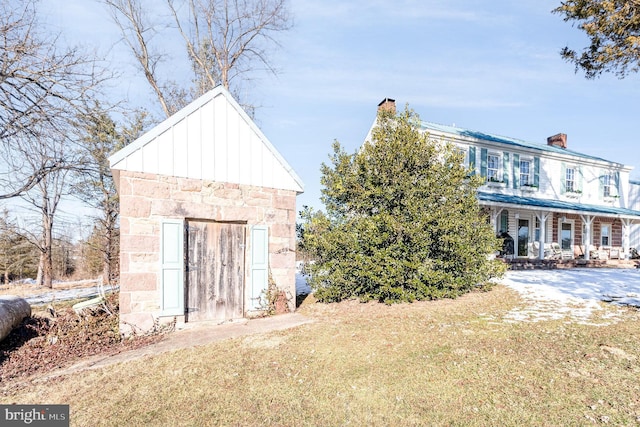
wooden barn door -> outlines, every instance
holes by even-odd
[[[189,221],[187,231],[187,285],[186,289],[187,313],[187,321],[208,320],[225,320],[243,317],[244,287],[244,269],[245,227],[241,224]]]

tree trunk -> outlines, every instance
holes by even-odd
[[[104,240],[103,261],[104,259],[103,268],[103,284],[111,284],[112,278],[112,237],[113,233],[110,225],[109,216],[107,216],[107,220],[105,225]]]
[[[45,287],[52,288],[53,265],[52,248],[51,230],[49,228],[47,235],[47,240],[45,244],[46,246],[44,254],[43,275],[43,283]]]
[[[36,285],[39,286],[43,286],[43,280],[44,260],[44,253],[40,252],[36,281]]]
[[[52,240],[53,218],[48,213],[48,208],[43,213],[43,240],[41,244],[42,256],[41,255],[42,278],[42,285],[49,288],[52,288],[53,263],[52,250],[53,238]],[[48,206],[48,200],[45,200],[43,206]]]
[[[5,295],[0,297],[0,342],[9,335],[13,329],[21,324],[23,320],[31,315],[31,307],[26,300],[17,296]]]

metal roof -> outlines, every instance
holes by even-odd
[[[469,137],[484,141],[495,142],[512,146],[525,148],[564,155],[569,155],[591,160],[599,161],[618,164],[619,163],[597,157],[588,155],[571,150],[545,144],[534,143],[514,138],[501,136],[457,127],[422,121],[421,123],[422,129],[428,131],[430,130],[457,135],[463,137]]]
[[[501,194],[482,192],[477,192],[478,198],[481,202],[489,202],[507,205],[522,206],[539,208],[570,213],[579,213],[618,217],[631,217],[640,220],[640,211],[635,211],[630,209],[577,203],[573,203],[565,201],[515,196]]]

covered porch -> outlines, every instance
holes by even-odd
[[[497,236],[505,238],[505,244],[499,256],[515,264],[525,260],[541,260],[558,269],[558,265],[577,266],[577,259],[585,266],[600,266],[607,263],[613,265],[613,261],[631,260],[634,247],[630,249],[630,229],[632,224],[640,222],[640,212],[622,208],[566,202],[561,201],[478,192],[479,203],[484,207]]]

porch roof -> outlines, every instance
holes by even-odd
[[[535,208],[539,208],[536,210],[548,210],[556,212],[582,214],[586,214],[610,217],[626,218],[640,221],[640,211],[623,208],[594,205],[590,204],[572,203],[566,201],[517,196],[502,194],[482,192],[478,192],[478,200],[483,204],[506,207]]]

